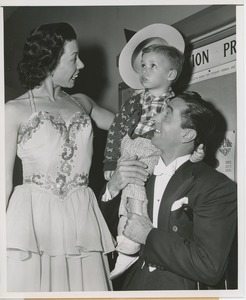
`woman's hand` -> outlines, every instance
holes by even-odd
[[[123,189],[127,186],[126,185],[130,183],[144,186],[149,174],[146,170],[147,166],[143,163],[137,160],[137,156],[133,156],[132,158],[125,160],[121,160],[118,164],[111,178],[108,182],[108,189],[110,193],[113,198]]]
[[[109,181],[111,178],[114,172],[115,171],[104,171],[104,176],[105,180]]]

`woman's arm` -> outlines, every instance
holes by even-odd
[[[78,100],[85,110],[91,117],[99,128],[106,130],[108,130],[110,126],[113,121],[114,115],[113,113],[97,105],[91,98],[86,95],[82,94],[77,94],[73,96]]]
[[[90,99],[92,101],[93,105],[93,107],[91,113],[91,117],[95,122],[98,127],[102,129],[107,130],[109,129],[111,124],[112,124],[114,118],[114,114],[111,112],[97,105],[94,101]]]
[[[12,101],[5,103],[5,172],[6,194],[6,208],[13,188],[13,172],[16,155],[17,145],[17,137],[19,126],[19,122],[16,120],[19,120],[18,115],[18,111],[16,107]]]

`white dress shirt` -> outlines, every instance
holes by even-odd
[[[155,166],[153,174],[157,176],[156,177],[154,189],[153,210],[153,226],[157,228],[158,215],[162,197],[166,188],[167,185],[172,176],[179,167],[188,160],[189,160],[191,155],[184,155],[186,156],[179,157],[168,165],[167,167],[160,156],[159,163]]]

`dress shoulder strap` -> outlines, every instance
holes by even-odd
[[[83,107],[74,97],[70,95],[71,99],[80,107],[82,111],[85,111]]]
[[[85,110],[81,104],[80,105],[79,100],[78,102],[75,98],[64,91],[62,92],[64,93],[72,99],[79,107],[84,113],[85,111]]]
[[[36,112],[36,107],[33,94],[31,90],[28,90],[29,101],[31,108],[32,112]]]

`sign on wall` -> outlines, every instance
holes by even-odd
[[[192,70],[192,76],[190,82],[190,84],[201,81],[228,74],[236,71],[236,34],[230,36],[199,48],[193,50],[190,55],[190,59]]]
[[[236,150],[235,152],[236,142],[236,135],[235,131],[227,131],[223,141],[222,143],[218,149],[216,155],[216,157],[218,161],[217,171],[218,171],[224,174],[230,178],[231,180],[235,180],[235,156]]]

